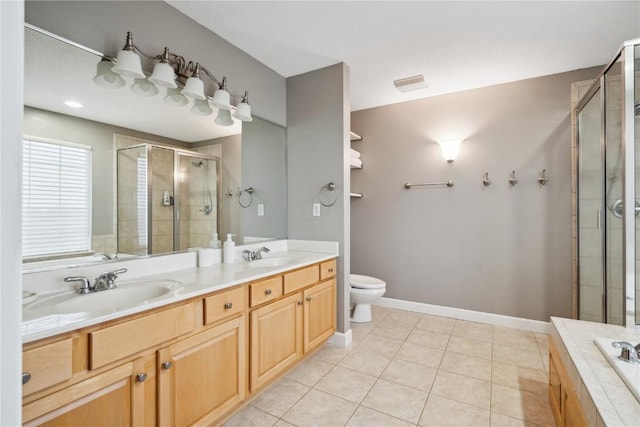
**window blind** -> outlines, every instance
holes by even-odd
[[[71,144],[48,142],[26,139],[23,142],[23,257],[49,255],[71,252],[90,251],[91,245],[91,147]]]

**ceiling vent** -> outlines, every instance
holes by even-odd
[[[407,92],[427,88],[428,84],[426,83],[423,75],[415,75],[407,78],[399,79],[394,81],[394,86],[401,92]]]

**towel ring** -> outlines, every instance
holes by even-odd
[[[253,196],[254,190],[252,187],[248,187],[244,189],[242,189],[238,188],[238,192],[236,194],[238,198],[238,202],[241,207],[243,208],[247,208],[252,205],[253,200]],[[242,199],[242,195],[245,193],[249,195],[249,200],[247,204],[243,204]]]
[[[319,196],[319,200],[322,206],[329,207],[333,206],[337,201],[337,193],[335,192],[336,186],[333,182],[329,182],[329,183],[325,185],[320,189]],[[323,194],[324,196],[327,192],[331,192],[334,194],[333,201],[325,202],[323,199]]]

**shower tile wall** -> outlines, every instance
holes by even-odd
[[[151,203],[152,227],[151,231],[152,237],[152,248],[151,253],[162,253],[174,251],[174,218],[173,205],[166,206],[163,204],[164,192],[167,191],[173,196],[173,178],[174,162],[173,164],[174,153],[172,150],[153,147],[151,155],[152,187]]]
[[[216,172],[216,164],[213,160],[208,162],[206,177],[208,189],[211,193],[211,212],[207,215],[202,211],[203,205],[209,203],[208,197],[204,188],[204,176],[203,169],[197,168],[191,164],[192,156],[181,159],[181,176],[185,178],[180,183],[179,195],[181,193],[180,212],[180,239],[179,250],[185,250],[191,247],[208,247],[212,232],[217,232],[217,213]]]
[[[118,252],[136,255],[145,255],[148,253],[146,244],[140,244],[141,240],[138,231],[138,160],[141,156],[146,158],[146,149],[131,149],[118,152],[117,171],[117,194],[119,195],[117,203]]]

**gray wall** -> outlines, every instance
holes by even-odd
[[[253,202],[248,208],[241,209],[241,222],[243,226],[242,232],[244,236],[269,238],[281,238],[286,237],[286,207],[287,193],[286,170],[286,137],[284,128],[259,119],[243,123],[242,134],[242,187],[254,187]],[[258,216],[258,204],[264,204],[264,216]],[[242,202],[246,204],[244,197]]]
[[[379,277],[387,282],[386,297],[547,321],[551,315],[570,317],[572,312],[571,289],[571,226],[570,83],[595,77],[600,68],[592,68],[356,112],[352,114],[352,129],[365,139],[352,145],[361,152],[364,168],[351,173],[353,191],[364,193],[364,198],[351,201],[351,270],[356,273]],[[444,162],[436,140],[463,137],[459,158],[451,164]],[[403,189],[404,182],[424,183],[448,180],[456,182],[454,187]],[[549,183],[542,188],[535,179],[545,168]],[[516,171],[519,183],[511,189],[507,181],[512,170]],[[483,189],[482,178],[486,171],[493,183]]]
[[[281,125],[286,125],[285,95],[285,79],[272,70],[162,1],[26,1],[25,6],[25,21],[114,57],[124,44],[127,30],[133,32],[134,42],[146,52],[161,53],[164,46],[169,47],[171,51],[182,55],[189,61],[200,62],[219,78],[227,75],[229,91],[239,93],[243,90],[249,90],[253,113],[265,119]]]
[[[349,293],[346,279],[349,274],[349,227],[350,209],[349,200],[350,188],[348,159],[350,119],[350,104],[349,69],[344,63],[332,66],[287,79],[287,159],[288,181],[288,237],[292,239],[305,239],[339,242],[337,307],[338,332],[346,332],[349,328],[348,304]],[[312,217],[312,204],[319,201],[319,190],[330,181],[336,184],[337,202],[331,207],[321,207],[321,217]]]
[[[24,107],[24,135],[34,136],[87,145],[92,146],[92,207],[92,235],[106,235],[113,234],[113,211],[114,169],[113,138],[115,133],[150,140],[159,143],[188,148],[189,144],[184,142],[106,124],[35,108]]]

